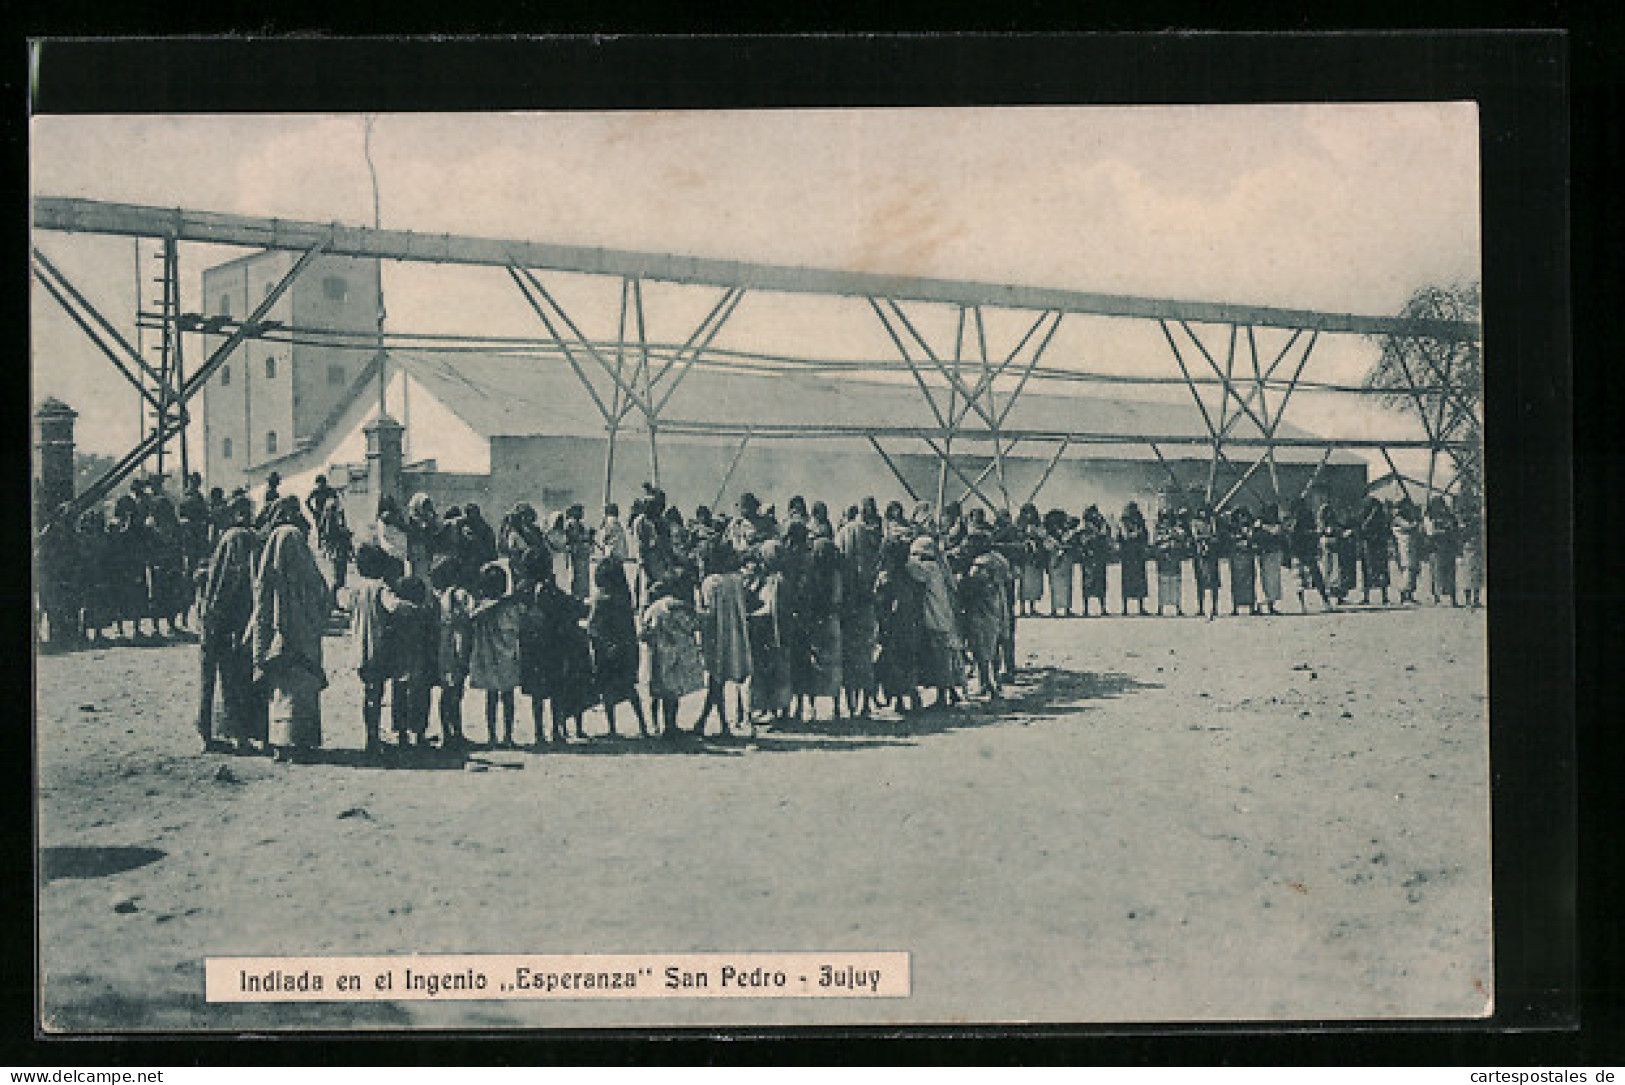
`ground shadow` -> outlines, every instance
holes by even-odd
[[[1066,716],[1096,701],[1111,699],[1145,689],[1161,688],[1119,672],[1082,672],[1053,667],[1025,668],[1014,681],[1003,685],[1003,696],[995,701],[976,700],[949,707],[923,709],[903,714],[890,710],[864,718],[776,721],[759,727],[763,748],[768,748],[776,736],[814,736],[849,740],[829,743],[827,748],[862,748],[862,744],[849,739],[876,738],[902,740],[967,728],[1032,723]],[[807,748],[805,743],[784,743],[777,748],[788,750]]]
[[[60,845],[42,847],[40,854],[40,870],[42,882],[48,883],[60,879],[85,879],[105,877],[148,865],[165,857],[166,852],[154,848],[131,846],[93,846]]]

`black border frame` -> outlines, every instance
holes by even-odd
[[[1520,32],[1322,34],[812,37],[421,40],[284,38],[111,41],[51,39],[31,55],[30,109],[60,113],[647,108],[1173,103],[1291,101],[1475,100],[1480,104],[1488,403],[1490,637],[1497,1014],[1488,1022],[1321,1023],[1080,1028],[1026,1027],[812,1030],[671,1030],[672,1044],[626,1046],[645,1032],[499,1033],[494,1044],[465,1034],[409,1033],[286,1034],[252,1052],[258,1061],[352,1063],[403,1061],[708,1061],[722,1056],[715,1033],[728,1034],[727,1061],[783,1062],[783,1047],[738,1042],[752,1036],[785,1037],[813,1061],[929,1061],[1049,1062],[1068,1051],[1110,1061],[1201,1061],[1258,1041],[1288,1061],[1354,1062],[1378,1036],[1400,1062],[1509,1062],[1516,1030],[1544,1030],[1573,1044],[1580,1021],[1574,599],[1568,196],[1568,43],[1561,34]],[[153,1040],[50,1039],[28,1045],[52,1064],[233,1062],[243,1049],[221,1037]],[[32,1030],[34,970],[17,968],[4,980],[10,1035],[23,1005]],[[24,885],[31,857],[11,856],[2,869]],[[31,760],[18,759],[23,778],[10,794],[31,797]],[[1471,1058],[1485,1043],[1505,1054]],[[26,269],[11,296],[26,297]],[[6,925],[31,936],[30,922]]]

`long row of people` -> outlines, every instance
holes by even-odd
[[[1344,569],[1386,595],[1391,545],[1406,569],[1415,568],[1421,540],[1431,540],[1435,592],[1443,581],[1441,556],[1460,540],[1461,526],[1441,504],[1420,517],[1409,566],[1405,559],[1403,506],[1392,522],[1369,510],[1356,533],[1338,528],[1335,512],[1310,513],[1300,502],[1282,518],[1266,506],[1257,517],[1165,508],[1152,531],[1131,502],[1117,526],[1090,509],[1077,523],[1026,507],[1014,518],[923,507],[910,517],[894,501],[882,515],[871,497],[832,521],[823,504],[792,497],[784,520],[750,494],[743,494],[733,517],[703,509],[685,519],[648,485],[624,526],[613,504],[596,530],[586,527],[579,505],[551,518],[545,529],[529,504],[515,505],[494,531],[471,506],[438,512],[425,494],[402,509],[387,497],[374,521],[352,538],[333,490],[319,490],[305,503],[276,495],[257,515],[246,496],[228,502],[229,521],[204,572],[197,606],[202,626],[203,698],[198,728],[206,743],[247,751],[268,742],[284,758],[320,743],[319,710],[288,695],[281,742],[268,730],[264,651],[278,638],[261,627],[290,621],[274,607],[264,612],[268,554],[302,547],[315,570],[307,508],[333,585],[345,582],[352,555],[357,581],[342,591],[350,597],[366,750],[387,750],[382,729],[386,700],[395,750],[427,745],[432,714],[438,716],[438,744],[466,745],[462,703],[469,688],[484,693],[484,743],[510,747],[514,742],[518,693],[530,703],[533,742],[542,748],[585,739],[584,712],[602,706],[611,736],[617,735],[617,709],[626,706],[643,736],[707,738],[713,715],[722,738],[757,726],[816,714],[827,699],[831,717],[868,714],[877,705],[913,712],[934,692],[933,707],[963,700],[972,674],[983,697],[1001,696],[1001,683],[1015,674],[1017,616],[1041,595],[1046,578],[1053,593],[1081,555],[1086,598],[1103,598],[1101,558],[1118,562],[1125,602],[1147,596],[1146,561],[1158,564],[1158,608],[1178,608],[1183,561],[1195,565],[1200,610],[1211,617],[1226,569],[1232,607],[1275,610],[1283,568],[1293,568],[1301,592],[1318,591],[1328,606],[1337,600]],[[311,639],[306,635],[332,604],[329,583],[296,561],[311,615],[291,621],[307,658]],[[677,720],[682,697],[705,692],[692,727]]]

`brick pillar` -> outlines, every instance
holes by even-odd
[[[375,502],[387,493],[399,501],[403,499],[400,492],[404,427],[390,416],[382,415],[363,429],[366,439],[369,489]]]
[[[37,473],[35,481],[36,506],[41,514],[49,514],[63,503],[72,500],[75,494],[74,473],[75,444],[74,429],[77,412],[56,398],[48,398],[35,412],[36,431]]]

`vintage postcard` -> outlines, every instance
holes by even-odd
[[[1485,1018],[1494,1008],[1485,576],[1480,227],[1479,113],[1471,101],[1348,104],[587,112],[35,116],[30,130],[40,1026],[47,1031],[1011,1024]]]

